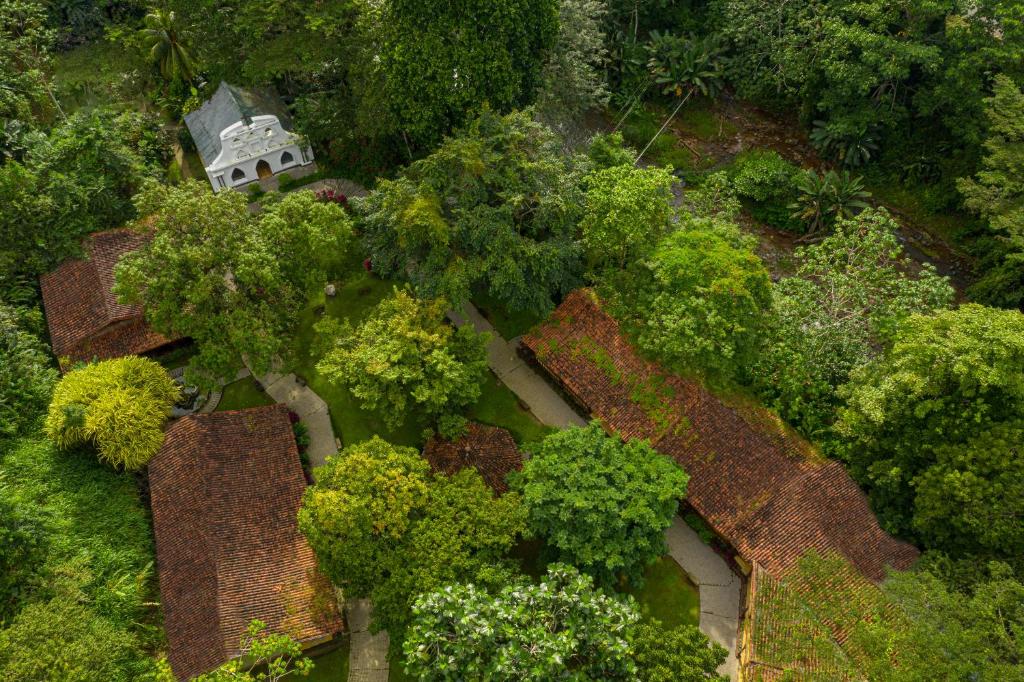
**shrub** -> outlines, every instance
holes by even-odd
[[[757,202],[765,202],[785,199],[794,194],[796,177],[800,169],[782,158],[775,150],[756,149],[739,155],[735,163],[733,178],[734,187],[739,195]]]
[[[65,597],[46,602],[29,605],[12,621],[9,627],[0,631],[0,668],[3,680],[54,680],[85,682],[97,680],[126,682],[137,679],[145,664],[137,649],[138,643],[132,633],[117,627],[111,622],[70,598]]]
[[[64,376],[55,389],[45,424],[46,434],[61,450],[88,443],[96,447],[100,459],[116,467],[134,471],[145,465],[163,443],[163,426],[171,408],[179,398],[180,389],[159,364],[151,360],[135,356],[103,361],[73,370]]]

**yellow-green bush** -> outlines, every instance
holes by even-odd
[[[59,447],[64,449],[87,443],[96,446],[100,460],[131,471],[142,467],[159,449],[163,441],[163,426],[171,408],[179,396],[179,388],[158,363],[145,358],[130,356],[124,358],[102,361],[76,369],[65,375],[55,389],[45,424],[46,435]]]

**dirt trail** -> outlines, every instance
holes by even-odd
[[[703,156],[700,167],[713,169],[725,166],[741,151],[756,148],[771,148],[784,158],[802,167],[821,169],[827,165],[815,152],[805,133],[793,123],[734,99],[720,98],[712,106],[712,112],[720,122],[719,134],[710,138],[697,136],[681,119],[674,120],[666,130],[676,137],[680,145]],[[875,199],[872,203],[886,207],[900,225],[899,237],[909,257],[917,264],[931,263],[941,275],[947,276],[960,296],[972,280],[972,260],[939,235],[929,232],[926,226],[917,223],[897,205]],[[788,274],[793,250],[798,246],[794,235],[759,224],[748,216],[744,216],[743,227],[760,237],[759,253],[775,276]]]

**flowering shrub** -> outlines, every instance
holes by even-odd
[[[338,204],[344,208],[348,208],[348,200],[346,195],[329,188],[323,188],[315,192],[317,201],[334,203]]]

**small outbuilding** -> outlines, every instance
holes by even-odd
[[[145,322],[141,305],[121,305],[113,293],[114,269],[122,255],[140,248],[150,236],[125,227],[91,234],[84,242],[84,258],[67,260],[56,269],[40,278],[41,291],[54,354],[62,361],[62,367],[73,362],[109,359],[129,355],[139,355],[158,350],[175,341],[156,332]]]
[[[235,188],[285,172],[301,176],[315,170],[313,152],[293,131],[285,106],[276,93],[268,89],[244,89],[222,82],[213,96],[198,109],[185,115],[185,123],[193,139],[209,180],[215,192],[228,188]]]
[[[506,429],[473,423],[468,426],[467,433],[454,441],[448,441],[436,436],[428,441],[422,454],[430,464],[433,472],[453,475],[466,466],[470,466],[476,469],[487,484],[499,495],[508,491],[507,479],[508,473],[522,469],[522,457],[511,435]]]
[[[297,526],[297,514],[306,485],[287,407],[279,405],[188,416],[173,422],[167,430],[163,447],[149,463],[149,481],[159,580],[168,645],[168,659],[175,677],[184,680],[202,674],[238,656],[241,639],[253,618],[265,622],[269,631],[288,634],[308,648],[332,639],[343,627],[330,582],[319,573],[314,553]]]

